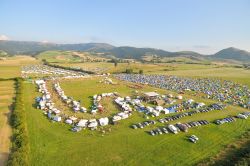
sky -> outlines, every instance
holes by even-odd
[[[79,43],[98,42],[107,43],[118,46],[152,47],[172,51],[190,50],[206,54],[210,54],[224,48],[232,46],[250,51],[250,0],[0,0],[0,40],[43,41],[41,42],[64,43]]]

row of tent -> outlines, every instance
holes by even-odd
[[[52,101],[50,92],[47,90],[46,86],[46,82],[43,80],[36,80],[35,83],[36,83],[38,87],[38,90],[41,94],[42,92],[42,97],[37,97],[36,99],[37,107],[42,110],[49,112],[48,117],[49,115],[51,119],[52,117],[56,121],[60,121],[61,117],[58,115],[62,112],[60,110],[56,108],[54,103]],[[53,114],[55,116],[52,116]]]

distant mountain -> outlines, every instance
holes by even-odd
[[[148,48],[139,48],[126,46],[118,47],[113,46],[109,44],[103,43],[91,43],[69,44],[64,44],[44,43],[40,42],[18,41],[0,41],[0,49],[12,55],[17,54],[24,54],[31,55],[35,56],[42,52],[47,51],[53,50],[66,51],[82,51],[89,52],[104,53],[104,55],[111,57],[124,58],[141,59],[146,56],[169,57],[185,57],[198,60],[201,59],[217,59],[224,60],[222,59],[241,61],[241,62],[250,61],[250,53],[246,51],[237,49],[232,47],[224,49],[213,55],[207,56],[197,53],[198,52],[189,51],[171,52],[160,49]]]
[[[35,55],[39,53],[44,51],[55,50],[63,50],[63,51],[67,50],[86,51],[95,51],[101,52],[109,50],[113,48],[114,48],[114,46],[104,43],[96,43],[76,44],[62,44],[46,43],[40,42],[20,41],[0,41],[0,50],[2,50],[8,53],[13,55],[16,54],[22,54]]]
[[[246,50],[241,50],[233,47],[229,47],[229,48],[224,49],[220,51],[215,54],[210,56],[211,58],[222,59],[232,60],[241,61],[243,62],[250,61],[250,52],[244,51]]]
[[[101,52],[103,53],[112,55],[118,58],[126,58],[141,59],[143,56],[148,55],[156,55],[160,57],[172,57],[185,55],[186,56],[201,56],[201,55],[195,52],[188,51],[184,52],[169,52],[164,50],[151,48],[140,48],[124,46],[125,47],[116,47],[109,44],[103,43],[94,43],[72,44],[60,44],[46,43],[38,42],[18,41],[0,41],[0,50],[3,50],[8,53],[13,55],[16,54],[22,54],[35,55],[39,53],[44,51],[55,50],[60,50],[64,51],[69,50],[80,51],[97,52]]]

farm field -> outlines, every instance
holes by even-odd
[[[112,73],[123,72],[127,69],[133,69],[134,72],[139,72],[139,70],[143,69],[145,74],[165,73],[168,71],[182,70],[199,69],[206,69],[216,67],[216,65],[212,65],[192,64],[168,64],[160,63],[150,64],[137,62],[125,63],[118,63],[118,64],[115,68],[114,63],[104,62],[96,62],[98,63],[90,62],[87,62],[83,63],[59,63],[60,65],[68,67],[78,67],[82,68],[86,70],[95,70],[99,69],[102,72],[108,72]]]
[[[99,130],[95,131],[91,131],[87,129],[77,133],[70,132],[71,127],[63,123],[53,123],[46,118],[41,111],[34,107],[35,97],[40,95],[37,91],[35,85],[29,82],[25,82],[23,98],[27,117],[27,122],[30,145],[30,159],[31,165],[111,165],[141,165],[194,165],[205,159],[210,157],[216,154],[228,144],[234,141],[248,129],[250,125],[250,121],[238,119],[234,123],[230,123],[219,126],[212,123],[206,126],[201,126],[190,129],[188,133],[170,134],[151,137],[146,131],[165,125],[160,123],[140,129],[135,130],[130,128],[131,124],[144,121],[143,113],[133,112],[133,115],[126,120],[120,121],[118,125],[109,125],[104,128],[112,130],[103,135]],[[114,85],[98,83],[102,78],[94,77],[90,79],[69,80],[61,81],[61,85],[67,95],[75,98],[73,99],[81,100],[88,108],[91,104],[90,96],[104,92],[117,92],[122,96],[131,95],[135,89],[131,88],[132,83],[129,83],[113,79],[117,84]],[[234,115],[247,110],[236,106],[228,106],[224,111],[214,111],[207,113],[197,114],[190,117],[185,117],[169,123],[184,122],[203,119],[210,121],[230,115]],[[157,90],[157,92],[162,94],[169,93],[168,91],[143,85],[138,91],[144,92]],[[201,140],[196,144],[190,143],[186,137],[192,134],[197,135]],[[195,101],[205,102],[207,104],[215,101],[207,100],[192,96]],[[114,113],[116,108],[113,103],[110,103],[110,114]],[[192,97],[188,95],[183,95],[187,99]],[[54,102],[59,105],[59,100]],[[167,115],[161,115],[162,118]],[[150,119],[158,119],[159,117]]]
[[[10,141],[11,133],[11,128],[9,124],[9,120],[10,116],[11,108],[10,109],[12,102],[13,104],[14,90],[14,81],[0,81],[0,139],[0,166],[3,166],[5,163],[7,161],[10,150],[11,140]]]
[[[9,78],[20,77],[21,75],[21,66],[29,64],[35,64],[39,62],[34,58],[27,56],[15,56],[13,57],[9,57],[4,60],[0,60],[0,78]]]

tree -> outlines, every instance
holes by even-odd
[[[125,73],[130,74],[134,73],[133,72],[133,69],[126,69]]]
[[[143,74],[143,70],[141,68],[139,71],[139,74]]]

